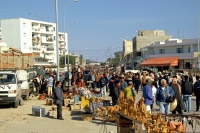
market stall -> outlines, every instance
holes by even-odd
[[[123,92],[120,92],[120,95],[118,101],[119,107],[119,111],[115,112],[115,116],[117,127],[117,132],[120,133],[171,133],[186,133],[187,131],[187,126],[191,124],[193,132],[195,132],[197,123],[199,126],[200,122],[200,116],[195,114],[185,115],[163,115],[154,111],[154,112],[151,113],[150,111],[145,111],[145,107],[144,100],[142,97],[135,105],[135,97],[126,99],[125,100]]]

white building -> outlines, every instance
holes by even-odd
[[[13,47],[20,50],[24,53],[36,52],[40,53],[41,58],[37,60],[36,58],[35,63],[35,65],[52,65],[52,64],[56,65],[57,60],[56,55],[56,24],[42,21],[39,21],[21,18],[18,18],[14,19],[5,19],[1,20],[1,27],[2,41],[8,44],[8,46]],[[67,34],[61,33],[60,32],[58,36],[59,46],[59,54],[60,56],[65,54],[65,50],[67,46]],[[69,50],[66,50],[66,55],[68,51]]]
[[[168,58],[177,57],[178,59],[178,66],[175,66],[175,68],[184,69],[199,68],[198,65],[198,39],[197,38],[193,39],[170,39],[164,42],[156,42],[146,47],[148,49],[143,51],[147,60],[144,61],[143,64],[146,63],[146,66],[154,66],[149,61],[153,59],[157,60],[157,63],[159,58],[161,59],[164,57],[170,57]],[[167,62],[167,60],[163,61],[166,62]],[[155,65],[156,67],[156,64]]]
[[[0,30],[0,42],[2,42],[1,31],[1,27]]]

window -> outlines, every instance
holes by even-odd
[[[23,27],[25,28],[26,27],[26,23],[23,23]]]
[[[24,33],[24,38],[26,38],[26,33]]]
[[[55,27],[53,27],[53,28],[55,32]]]
[[[177,48],[177,53],[183,53],[182,48]]]
[[[54,41],[56,39],[54,35]]]
[[[190,54],[190,47],[188,47],[188,51]]]
[[[24,44],[24,48],[28,47],[27,46],[25,42]]]
[[[153,55],[155,55],[155,50],[153,50]]]
[[[165,49],[160,49],[159,52],[161,54],[165,54]]]

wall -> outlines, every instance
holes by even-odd
[[[21,49],[20,29],[20,20],[18,19],[7,19],[5,20],[1,20],[1,25],[2,37],[2,41],[6,43],[9,46],[17,49]]]

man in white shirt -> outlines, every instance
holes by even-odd
[[[54,80],[52,75],[46,80],[48,81],[47,85],[48,89],[48,96],[51,96],[52,94],[53,82]]]

